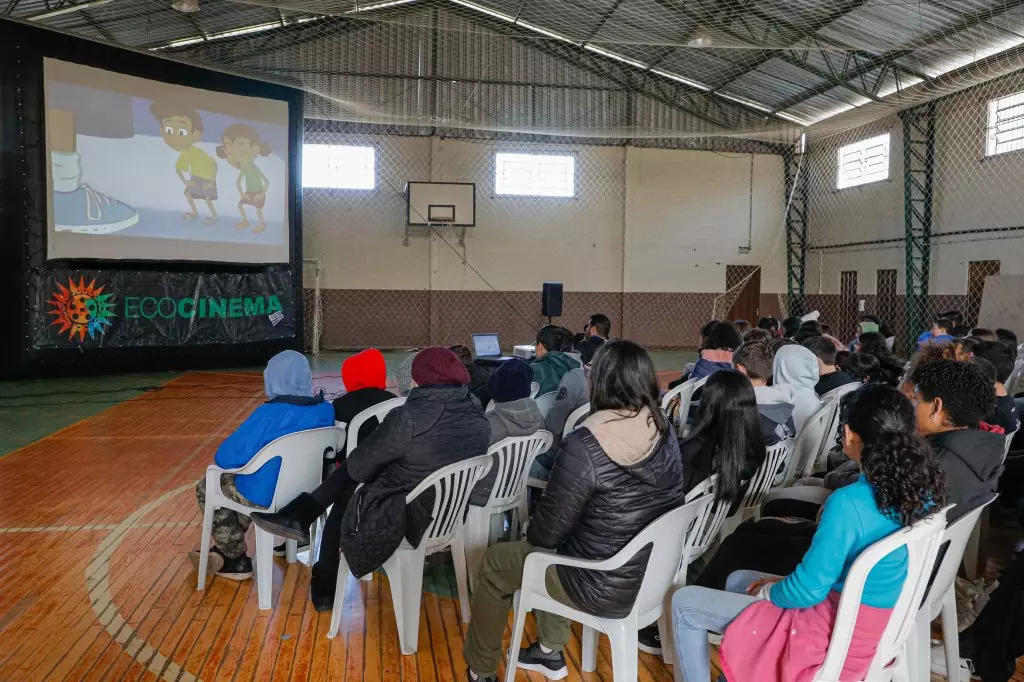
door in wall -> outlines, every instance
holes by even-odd
[[[897,321],[897,269],[878,269],[876,283],[876,313],[890,328],[894,328]]]
[[[964,325],[969,326],[976,326],[981,306],[985,280],[987,276],[1000,274],[1001,260],[985,260],[983,261],[970,261],[968,271],[967,306]]]
[[[726,265],[726,287],[727,293],[736,297],[729,310],[726,319],[731,321],[741,319],[749,321],[751,326],[755,326],[759,315],[761,272],[760,266],[752,265]],[[734,292],[733,288],[739,288],[739,293]]]
[[[855,334],[858,316],[857,293],[857,271],[842,271],[840,283],[840,307],[839,338],[844,341],[850,339]]]

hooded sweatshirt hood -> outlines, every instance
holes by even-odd
[[[950,523],[991,498],[995,493],[1000,475],[1005,444],[1005,436],[979,429],[958,429],[930,435],[925,439],[936,454],[940,466],[946,474],[950,502],[956,505],[946,517]]]
[[[293,350],[285,350],[272,357],[264,371],[265,392],[268,399],[273,400],[280,397],[287,396],[313,398],[312,375],[309,363],[303,355]]]
[[[626,410],[604,410],[594,413],[580,425],[589,431],[608,458],[626,472],[646,484],[661,488],[677,485],[681,479],[681,458],[678,441],[671,429],[665,438],[660,438],[649,411],[645,406],[639,413],[634,414]]]
[[[582,362],[571,354],[559,351],[548,351],[543,357],[535,362],[548,363],[555,366],[560,369],[559,375],[563,375],[572,369],[582,366]]]
[[[494,410],[486,414],[491,430],[491,443],[510,437],[532,435],[544,426],[544,419],[534,399],[527,397],[511,401],[494,404]]]
[[[363,351],[345,360],[342,365],[341,373],[346,392],[352,392],[362,389],[369,388],[386,389],[387,379],[387,371],[384,357],[379,350],[371,348]]]
[[[809,349],[797,345],[785,345],[776,352],[773,364],[773,385],[781,390],[790,392],[792,402],[794,406],[793,417],[798,433],[808,418],[820,407],[820,401],[815,390],[819,377],[817,358]]]
[[[791,419],[794,409],[792,397],[792,387],[760,386],[755,386],[754,391],[759,413],[775,424],[784,425]],[[783,438],[792,437],[793,433],[781,436]]]
[[[708,360],[701,357],[696,362],[687,379],[700,379],[710,375],[717,371],[724,369],[732,369],[733,365],[729,362]]]

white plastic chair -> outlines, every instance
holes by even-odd
[[[485,414],[493,412],[495,409],[495,402],[492,398],[488,403],[484,410]]]
[[[206,494],[201,539],[197,591],[205,588],[209,550],[212,540],[214,513],[217,508],[225,508],[248,515],[255,511],[275,512],[303,492],[311,492],[320,484],[323,470],[323,454],[326,449],[336,447],[338,442],[337,428],[332,426],[297,432],[283,436],[266,445],[245,466],[234,469],[223,469],[211,464],[206,471]],[[220,475],[227,473],[242,475],[255,473],[274,458],[280,458],[281,465],[273,498],[266,509],[245,506],[223,495]],[[256,542],[255,563],[259,610],[271,609],[274,536],[256,527],[255,534]],[[286,554],[288,563],[295,563],[297,544],[294,540],[286,540]]]
[[[955,596],[955,580],[972,530],[978,526],[979,519],[985,508],[998,497],[994,495],[988,502],[962,516],[946,528],[940,543],[947,546],[940,560],[925,601],[918,611],[911,636],[907,643],[912,679],[927,679],[930,666],[930,623],[941,614],[944,646],[946,658],[947,671],[959,671],[958,623]],[[966,679],[960,680],[947,674],[949,682],[970,682]]]
[[[798,478],[811,475],[817,462],[819,451],[828,426],[831,422],[832,414],[832,405],[823,405],[808,418],[800,431],[796,436],[789,467],[783,482],[784,487],[790,485]]]
[[[530,397],[535,399],[538,395],[540,390],[540,386],[539,382],[531,382],[531,388]]]
[[[534,435],[506,438],[489,447],[488,454],[497,460],[496,469],[497,473],[488,502],[483,506],[470,505],[463,530],[466,558],[471,589],[475,589],[476,572],[490,543],[491,522],[495,515],[502,515],[507,511],[513,511],[511,537],[516,539],[520,525],[526,522],[523,512],[527,476],[534,459],[549,448],[553,440],[552,433],[540,429]]]
[[[789,465],[787,461],[791,454],[793,445],[793,439],[786,439],[768,448],[764,460],[749,482],[742,501],[736,512],[726,518],[719,533],[719,542],[728,537],[745,520],[749,518],[757,519],[765,496],[773,487],[783,468]]]
[[[566,437],[579,426],[582,421],[590,414],[590,403],[588,402],[572,411],[567,418],[562,433],[562,439]]]
[[[400,649],[404,655],[411,655],[417,652],[424,563],[427,555],[450,548],[453,556],[463,622],[469,621],[469,600],[462,526],[472,489],[491,467],[492,459],[491,455],[480,455],[449,465],[433,473],[406,496],[406,504],[410,503],[430,488],[434,491],[432,519],[418,546],[414,547],[403,539],[398,549],[382,566],[389,579],[399,636]],[[343,610],[344,594],[349,571],[343,555],[338,572],[334,605],[328,639],[336,637],[340,628]]]
[[[515,617],[512,632],[509,660],[506,669],[506,682],[515,682],[518,657],[527,613],[535,609],[574,620],[583,625],[582,668],[584,672],[595,672],[599,633],[603,632],[609,636],[614,680],[621,682],[632,682],[637,679],[638,661],[637,641],[639,629],[657,621],[663,640],[671,638],[666,600],[672,589],[678,566],[694,537],[692,527],[712,501],[706,495],[664,514],[646,527],[618,553],[606,560],[586,560],[539,551],[531,553],[526,560],[521,588],[515,594]],[[650,547],[650,555],[638,596],[629,614],[617,619],[594,616],[551,598],[544,583],[547,567],[558,565],[608,573],[621,567],[646,547]]]
[[[550,392],[534,398],[542,416],[546,418],[551,409],[552,408],[557,397],[557,392]]]
[[[817,682],[834,682],[839,679],[850,645],[867,577],[876,564],[896,549],[906,546],[908,552],[907,576],[864,680],[868,682],[909,681],[908,661],[905,646],[928,584],[944,532],[947,507],[919,522],[899,530],[868,547],[855,560],[847,576],[841,596],[830,642],[824,662],[813,678]]]
[[[403,397],[398,397],[384,401],[364,410],[355,416],[349,424],[347,430],[346,453],[350,455],[355,450],[358,445],[358,435],[361,428],[365,422],[372,418],[382,422],[387,414],[392,410],[403,405],[407,399]]]
[[[1019,387],[1022,378],[1024,378],[1024,343],[1017,348],[1017,357],[1015,361],[1013,370],[1004,385],[1005,385],[1009,396],[1015,396]]]
[[[697,389],[702,387],[709,377],[706,376],[699,379],[690,379],[665,393],[662,399],[661,407],[663,411],[667,411],[672,400],[677,396],[680,398],[679,408],[677,413],[678,417],[678,421],[674,422],[680,435],[684,435],[685,426],[693,395]]]

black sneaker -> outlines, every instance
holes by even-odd
[[[660,656],[662,653],[661,639],[657,625],[653,625],[639,630],[638,635],[638,646],[639,650],[652,655]]]
[[[486,676],[479,676],[475,677],[469,672],[467,672],[467,682],[498,682],[498,679],[496,675]]]
[[[243,581],[252,578],[253,574],[253,567],[251,559],[247,555],[243,555],[235,559],[225,559],[223,566],[218,570],[215,571],[215,575],[232,580]]]
[[[568,671],[564,654],[560,651],[553,651],[547,654],[542,650],[539,643],[535,643],[528,647],[520,650],[518,668],[539,672],[548,679],[555,680],[560,680],[568,676]]]
[[[282,542],[274,547],[273,551],[274,557],[286,557],[286,543]],[[305,552],[309,550],[309,543],[299,544],[297,548],[297,553]]]

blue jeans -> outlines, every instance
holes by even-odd
[[[679,682],[705,682],[710,679],[710,658],[708,646],[708,632],[724,633],[727,626],[750,604],[757,602],[758,598],[747,595],[745,589],[756,580],[774,575],[753,571],[735,571],[727,577],[726,592],[698,586],[683,587],[673,595],[672,610],[675,650],[675,679]]]

